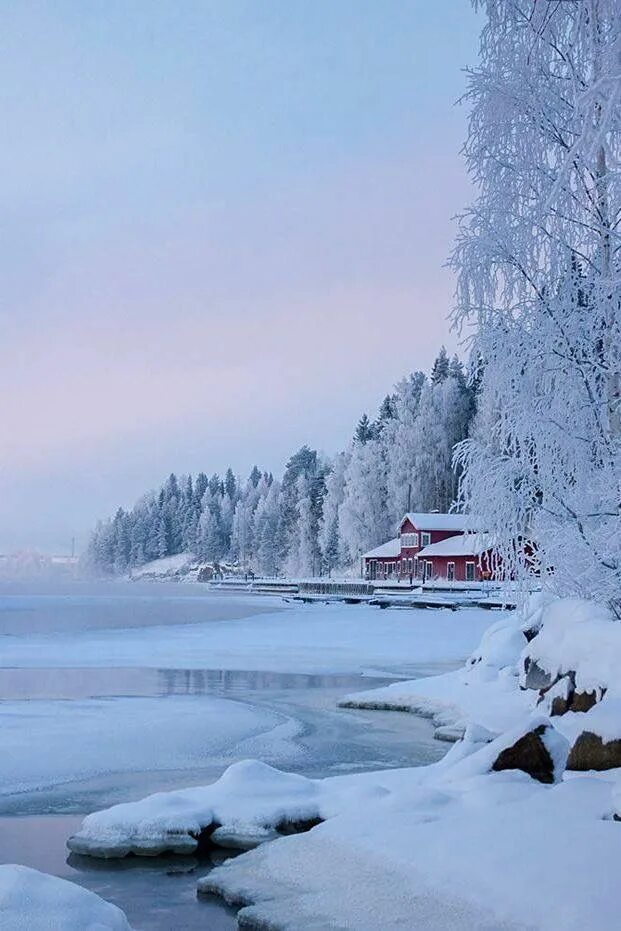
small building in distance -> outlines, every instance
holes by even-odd
[[[472,528],[472,516],[432,512],[428,513],[407,513],[399,524],[399,536],[362,555],[362,575],[369,580],[386,580],[420,582],[434,579],[450,582],[479,582],[491,579],[494,559],[493,548],[488,534],[477,532],[466,532]]]

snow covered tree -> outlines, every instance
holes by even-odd
[[[446,511],[450,509],[457,496],[456,474],[453,468],[453,456],[456,445],[467,436],[471,411],[470,397],[463,389],[460,379],[448,375],[444,379],[426,383],[422,388],[419,405],[410,440],[413,447],[411,479],[411,502],[413,509],[421,511],[439,510]]]
[[[393,395],[386,395],[380,407],[377,418],[372,427],[374,435],[378,437],[386,426],[397,417],[397,394]]]
[[[466,97],[472,108],[465,154],[478,194],[475,202],[463,215],[453,263],[459,274],[456,324],[478,322],[474,348],[483,365],[478,422],[484,417],[487,425],[459,448],[458,459],[462,467],[461,498],[495,533],[505,567],[523,575],[523,540],[533,540],[536,558],[545,577],[560,590],[619,602],[621,595],[621,351],[620,328],[621,262],[621,5],[617,0],[589,0],[549,3],[526,0],[476,0],[487,16],[481,37],[480,66],[470,72]]]
[[[276,576],[280,570],[278,547],[278,530],[280,514],[280,484],[276,481],[271,481],[266,495],[258,503],[255,515],[254,530],[256,545],[255,563],[257,571],[264,576]]]
[[[393,402],[394,416],[387,422],[383,437],[386,449],[387,463],[387,498],[389,517],[392,526],[396,526],[411,503],[411,495],[416,459],[421,447],[426,441],[417,428],[417,419],[419,411],[421,392],[426,382],[425,375],[421,372],[416,372],[399,382]]]
[[[322,556],[322,569],[329,575],[336,568],[346,564],[348,556],[344,553],[341,540],[340,525],[340,510],[343,503],[345,492],[345,473],[349,459],[348,453],[344,452],[336,456],[325,478],[325,487],[326,491],[323,503],[321,520],[319,528],[318,541]]]
[[[233,562],[238,564],[244,569],[248,567],[253,544],[253,514],[247,498],[243,496],[238,500],[233,516],[230,551],[230,556]]]
[[[392,532],[387,506],[386,463],[383,446],[380,439],[374,439],[363,445],[354,443],[351,449],[349,460],[345,473],[345,485],[344,498],[340,511],[340,530],[343,542],[347,552],[349,562],[356,562],[363,552],[385,540]]]

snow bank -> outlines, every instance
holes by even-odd
[[[94,893],[72,883],[23,866],[3,864],[0,868],[0,928],[4,931],[132,931],[123,912]]]
[[[231,902],[244,905],[239,917],[288,931],[310,928],[340,927],[366,931],[420,927],[427,929],[539,929],[543,931],[581,931],[585,928],[616,931],[621,898],[617,867],[621,856],[621,826],[609,820],[611,785],[587,778],[547,788],[515,773],[499,773],[465,781],[457,793],[413,789],[381,799],[363,815],[353,809],[303,835],[281,839],[226,863],[199,882],[199,891],[221,893]],[[576,855],[572,864],[561,851]]]

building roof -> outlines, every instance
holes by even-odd
[[[400,555],[401,549],[401,542],[399,537],[398,537],[383,544],[368,552],[363,554],[363,558],[376,558],[395,557]]]
[[[421,549],[418,554],[419,558],[438,556],[472,556],[479,555],[492,549],[491,535],[486,533],[469,533],[449,538],[427,546]]]
[[[431,531],[465,531],[473,527],[473,519],[472,515],[439,513],[438,512],[424,513],[417,513],[407,512],[401,520],[400,527],[407,518],[418,530]]]

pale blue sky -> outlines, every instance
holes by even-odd
[[[119,503],[127,504],[171,471],[236,469],[246,474],[254,462],[277,471],[290,451],[306,441],[330,453],[343,445],[361,411],[374,407],[396,379],[415,367],[428,367],[440,342],[454,343],[446,323],[454,283],[442,264],[450,249],[454,215],[470,196],[459,153],[466,114],[453,103],[464,89],[463,66],[476,61],[477,21],[467,0],[195,0],[10,1],[4,5],[0,33],[0,189],[2,196],[0,228],[0,392],[4,401],[0,466],[0,549],[29,545],[59,550]]]

